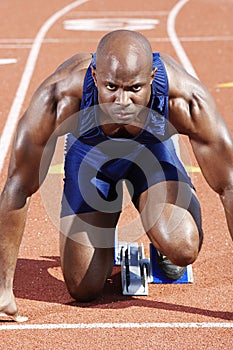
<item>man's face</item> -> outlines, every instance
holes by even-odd
[[[142,62],[134,55],[130,55],[125,59],[121,61],[113,55],[107,58],[104,63],[100,63],[97,68],[92,70],[94,80],[98,90],[98,101],[101,109],[109,120],[109,121],[120,124],[131,124],[134,122],[140,122],[140,116],[144,108],[148,106],[151,94],[151,84],[156,70],[152,71],[148,68],[148,64]]]

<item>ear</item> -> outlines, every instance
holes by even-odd
[[[92,76],[94,80],[95,85],[97,86],[97,80],[96,73],[96,69],[92,66],[91,65]]]
[[[150,77],[151,75],[151,79],[150,84],[152,84],[152,82],[158,69],[156,66],[152,71]]]

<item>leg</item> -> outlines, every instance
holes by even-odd
[[[69,292],[72,297],[79,301],[87,302],[96,298],[101,292],[107,277],[111,274],[114,261],[114,239],[115,227],[119,217],[119,213],[113,213],[109,214],[100,212],[93,212],[83,214],[68,216],[61,219],[60,248],[61,262],[64,278]]]
[[[143,225],[152,243],[162,254],[166,255],[173,264],[180,266],[186,266],[194,262],[197,258],[201,243],[202,237],[200,237],[199,230],[195,221],[189,210],[191,199],[194,194],[190,186],[186,183],[175,181],[168,181],[166,182],[162,182],[152,186],[141,194],[138,201],[138,209],[140,212]]]

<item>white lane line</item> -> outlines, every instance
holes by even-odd
[[[83,16],[88,18],[92,16],[96,17],[98,14],[101,18],[102,17],[114,16],[112,17],[121,16],[146,16],[150,16],[148,17],[155,16],[166,16],[168,13],[168,11],[123,11],[119,11],[115,10],[117,11],[103,11],[99,12],[95,11],[78,11],[77,14],[74,10],[71,15],[72,16],[78,16],[79,18]]]
[[[182,46],[178,37],[177,36],[175,28],[175,24],[176,18],[178,14],[182,8],[189,0],[180,0],[173,8],[169,14],[168,16],[167,27],[167,31],[171,42],[182,64],[187,71],[193,76],[197,78],[197,75],[185,51]]]
[[[23,74],[19,85],[12,105],[4,128],[1,136],[0,143],[0,173],[3,167],[6,156],[11,143],[11,141],[18,119],[25,97],[35,66],[40,50],[42,44],[45,36],[48,31],[55,22],[61,17],[68,12],[74,8],[83,4],[91,0],[77,0],[62,9],[58,11],[54,14],[43,24],[34,40],[32,47],[29,54]]]
[[[201,37],[180,37],[180,41],[185,42],[207,42],[224,41],[231,41],[233,40],[233,36],[203,36]]]
[[[139,329],[162,328],[169,328],[173,329],[177,328],[184,329],[188,328],[197,329],[214,329],[233,328],[233,322],[220,322],[216,323],[212,322],[191,322],[189,323],[87,323],[69,324],[65,323],[59,324],[24,324],[0,325],[0,331],[15,330],[40,330],[75,329],[132,329],[139,328]]]
[[[4,58],[0,59],[0,65],[4,65],[13,64],[17,62],[17,59],[13,58]]]
[[[197,78],[197,75],[185,51],[182,46],[178,37],[176,33],[175,26],[176,19],[178,14],[183,7],[189,0],[180,0],[179,2],[175,4],[175,5],[169,13],[167,23],[167,30],[170,41],[174,48],[183,66],[188,72],[188,73]],[[179,142],[180,138],[178,134],[177,134],[172,137],[176,151],[177,154],[180,160],[182,161],[181,157],[180,146]]]
[[[3,48],[3,49],[10,48],[29,48],[31,47],[33,43],[33,39],[20,39],[14,38],[16,39],[0,39],[0,49]],[[179,41],[182,42],[216,42],[221,41],[219,42],[228,41],[233,41],[233,36],[204,36],[200,37],[179,37]],[[89,38],[45,38],[42,43],[49,43],[47,44],[56,43],[54,44],[61,43],[65,43],[88,42],[98,42],[98,38],[93,38],[95,39]],[[166,37],[151,37],[149,38],[150,42],[171,42],[171,39]]]
[[[0,38],[0,43],[33,43],[34,40],[31,38]]]
[[[32,46],[32,44],[23,45],[21,44],[0,44],[0,49],[6,50],[7,49],[30,49]]]

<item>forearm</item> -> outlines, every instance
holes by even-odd
[[[20,245],[25,225],[27,213],[28,205],[27,201],[24,202],[24,205],[16,208],[12,208],[8,195],[4,192],[1,197],[0,206],[0,289],[12,289],[13,285],[13,281],[17,259]]]
[[[225,190],[223,195],[220,195],[220,198],[222,202],[225,212],[227,222],[229,231],[232,239],[233,241],[233,189],[229,189]]]

